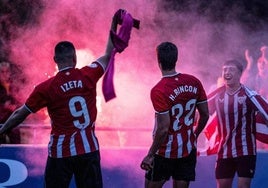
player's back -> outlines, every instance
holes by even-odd
[[[172,118],[172,122],[178,122],[179,126],[184,125],[188,126],[193,125],[196,106],[196,103],[202,101],[206,100],[206,95],[203,87],[200,81],[195,77],[191,75],[179,73],[175,75],[163,77],[157,85],[152,89],[152,93],[161,93],[160,95],[163,97],[163,101],[165,101],[165,104],[156,102],[159,101],[156,99],[154,105],[155,109],[160,112],[169,110]],[[157,98],[158,94],[154,94],[155,98]],[[173,130],[177,132],[178,127]]]
[[[152,89],[151,94],[152,101],[155,109],[159,113],[166,113],[168,110],[171,120],[169,128],[168,137],[162,145],[159,150],[158,154],[167,158],[178,158],[189,155],[189,154],[195,146],[195,136],[192,129],[194,124],[196,104],[199,102],[206,100],[206,96],[205,92],[201,83],[198,79],[193,76],[186,74],[175,74],[177,75],[166,76],[162,78],[156,86]]]
[[[48,110],[50,114],[52,120],[56,120],[55,124],[64,124],[64,129],[66,129],[66,125],[70,125],[70,128],[74,126],[80,128],[87,126],[91,124],[95,121],[97,112],[96,107],[96,84],[89,79],[83,76],[82,72],[78,69],[71,69],[66,71],[60,72],[55,76],[55,78],[50,85],[50,97],[51,101],[48,105]]]
[[[38,87],[34,93],[41,93],[46,98],[39,100],[48,103],[43,106],[47,106],[48,112],[52,121],[52,128],[49,147],[49,155],[54,157],[69,156],[86,153],[97,150],[98,148],[98,142],[94,132],[94,124],[97,112],[96,105],[96,83],[103,73],[103,69],[93,69],[89,67],[86,67],[81,69],[76,69],[72,68],[64,71],[59,72],[56,76],[37,86]],[[40,96],[39,94],[34,96]],[[41,97],[35,97],[36,99]]]

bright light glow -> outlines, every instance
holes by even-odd
[[[95,60],[95,58],[92,53],[89,49],[77,49],[76,51],[77,59],[77,63],[76,67],[78,68],[82,68],[82,67],[87,65],[91,63],[91,62]]]

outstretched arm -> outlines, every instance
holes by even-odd
[[[255,76],[256,74],[254,70],[254,60],[248,49],[246,50],[245,51],[245,55],[246,63],[247,63],[244,72],[243,70],[243,74],[241,76],[241,83],[242,83],[250,87],[254,88],[255,84]],[[259,57],[258,61],[261,60]]]
[[[111,39],[111,35],[109,31],[109,35],[106,47],[105,54],[97,59],[98,62],[102,64],[105,70],[106,70],[107,67],[110,60],[111,55],[114,48],[114,46]],[[116,16],[114,16],[112,21],[110,30],[116,32],[117,23],[115,17]]]
[[[25,105],[22,106],[13,112],[11,115],[3,125],[0,129],[0,135],[3,134],[8,131],[19,125],[21,123],[22,123],[31,112],[27,109]]]

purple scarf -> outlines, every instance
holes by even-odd
[[[110,32],[112,43],[113,41],[114,48],[111,55],[106,72],[103,79],[102,89],[105,100],[107,102],[112,99],[116,97],[113,81],[114,69],[114,63],[115,55],[117,52],[121,53],[128,45],[132,28],[133,27],[139,29],[139,20],[133,19],[131,15],[124,10],[120,9],[114,14],[116,21],[117,19],[117,24],[121,24],[120,30],[119,30],[118,34],[112,31]]]

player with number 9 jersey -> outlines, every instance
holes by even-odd
[[[177,73],[174,75],[163,76],[161,80],[152,88],[151,93],[151,100],[156,113],[169,113],[170,119],[171,119],[167,137],[157,152],[157,154],[166,158],[180,158],[188,156],[192,150],[192,149],[196,148],[196,137],[193,128],[195,121],[196,104],[206,102],[207,98],[205,91],[201,83],[197,78],[193,76],[188,74]]]
[[[51,123],[52,127],[49,145],[49,157],[59,158],[73,156],[95,151],[99,149],[98,141],[94,132],[94,123],[96,119],[97,112],[96,103],[96,84],[99,79],[104,73],[104,69],[99,62],[93,62],[93,63],[80,69],[74,68],[69,68],[59,71],[55,76],[44,82],[36,86],[35,88],[25,103],[26,107],[32,112],[36,112],[46,106],[50,117],[53,121]]]
[[[56,64],[59,72],[54,76],[36,86],[23,105],[14,111],[0,129],[0,136],[22,123],[31,113],[34,113],[45,107],[51,120],[51,127],[50,139],[48,145],[48,155],[44,175],[44,187],[48,188],[61,187],[69,187],[73,176],[76,187],[89,187],[102,188],[103,186],[100,158],[100,153],[99,144],[95,132],[95,122],[97,114],[96,97],[97,93],[96,88],[97,82],[105,72],[110,74],[111,67],[107,66],[114,64],[114,57],[117,52],[111,37],[111,33],[116,33],[118,21],[117,16],[114,15],[112,21],[104,54],[98,58],[89,65],[85,66],[80,69],[76,68],[77,60],[76,49],[72,42],[68,41],[59,41],[55,46],[53,59]],[[108,91],[104,86],[103,91]],[[120,9],[119,12],[127,12]],[[129,16],[131,22],[131,16]]]

